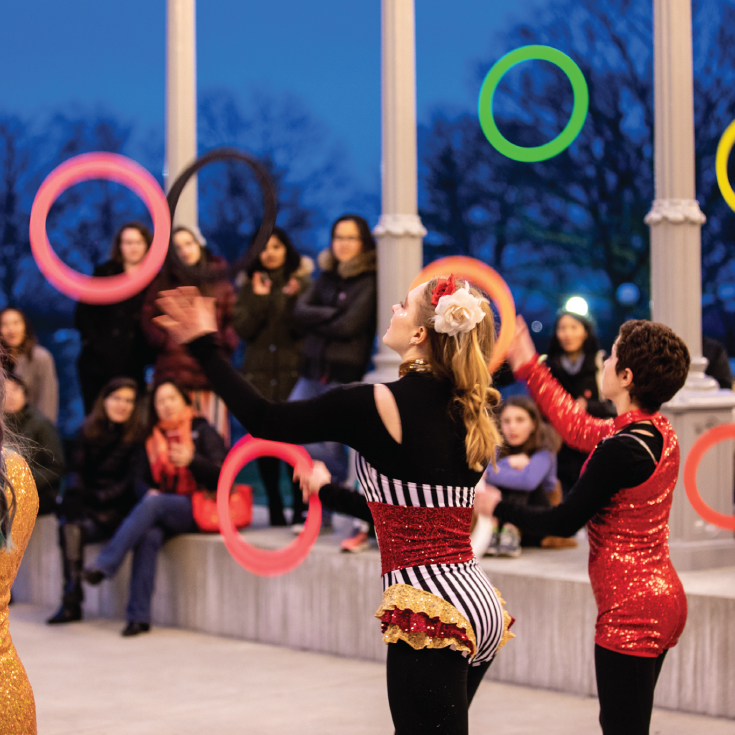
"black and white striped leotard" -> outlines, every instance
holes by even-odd
[[[503,615],[497,595],[471,554],[469,527],[475,487],[483,473],[467,466],[464,425],[453,407],[452,385],[429,374],[410,374],[388,385],[396,401],[402,426],[402,442],[394,441],[376,410],[373,385],[355,384],[337,388],[314,399],[278,404],[265,400],[220,354],[213,334],[193,341],[188,347],[202,366],[212,386],[252,436],[296,444],[333,440],[353,447],[359,454],[359,477],[376,523],[384,571],[383,584],[386,591],[394,584],[404,584],[447,602],[471,623],[476,643],[472,664],[491,660],[503,636]],[[357,517],[365,514],[365,500],[349,493],[354,508],[343,508]]]

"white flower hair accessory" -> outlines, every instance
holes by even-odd
[[[434,329],[440,333],[445,333],[451,336],[469,332],[485,317],[485,313],[481,307],[481,301],[470,292],[468,285],[457,289],[454,273],[448,278],[440,278],[438,283],[432,295],[432,302],[435,306],[436,315],[433,319]]]

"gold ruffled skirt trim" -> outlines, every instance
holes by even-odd
[[[506,603],[498,589],[494,587],[493,588],[503,609],[503,618],[504,622],[503,626],[504,628],[503,635],[499,644],[498,650],[504,646],[511,639],[516,637],[515,634],[510,631],[510,627],[513,623],[514,619],[505,608]]]
[[[381,620],[385,613],[394,610],[409,610],[414,613],[418,613],[447,625],[453,625],[464,631],[470,644],[457,637],[446,637],[432,636],[424,631],[411,632],[404,630],[396,624],[391,624],[386,627],[383,637],[384,643],[394,643],[401,639],[417,650],[424,648],[443,648],[451,646],[460,651],[466,651],[471,657],[477,649],[475,633],[469,621],[452,605],[444,599],[429,592],[404,584],[396,584],[389,587],[385,592],[380,606],[374,615]]]
[[[389,624],[385,629],[383,640],[386,644],[403,640],[417,650],[424,648],[443,648],[451,646],[460,651],[465,651],[472,657],[477,649],[476,636],[471,624],[451,603],[433,594],[408,585],[397,584],[389,587],[385,592],[380,606],[375,614],[375,618],[382,619],[386,612],[394,610],[407,610],[425,615],[446,625],[453,625],[463,630],[469,642],[456,637],[447,637],[431,636],[425,631],[410,632],[405,630],[396,624]],[[503,635],[497,649],[502,647],[516,635],[509,630],[515,619],[505,609],[506,603],[497,588],[493,588],[503,609]]]

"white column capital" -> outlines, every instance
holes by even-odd
[[[698,200],[694,199],[684,199],[669,198],[665,199],[655,199],[652,204],[652,208],[645,218],[645,223],[650,226],[658,224],[665,221],[675,224],[690,223],[702,225],[706,222],[706,217],[700,208]]]
[[[373,231],[373,234],[377,237],[388,235],[396,237],[406,236],[423,237],[427,234],[427,230],[423,226],[419,216],[416,214],[391,214],[383,213]]]

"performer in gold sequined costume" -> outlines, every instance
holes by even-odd
[[[12,586],[34,526],[38,510],[38,496],[35,484],[28,465],[18,454],[6,449],[2,454],[6,473],[13,487],[17,506],[11,534],[12,542],[10,549],[0,547],[0,735],[37,735],[34,695],[23,665],[12,642],[9,631],[8,607]],[[4,490],[10,507],[11,499],[11,490],[7,486]]]

